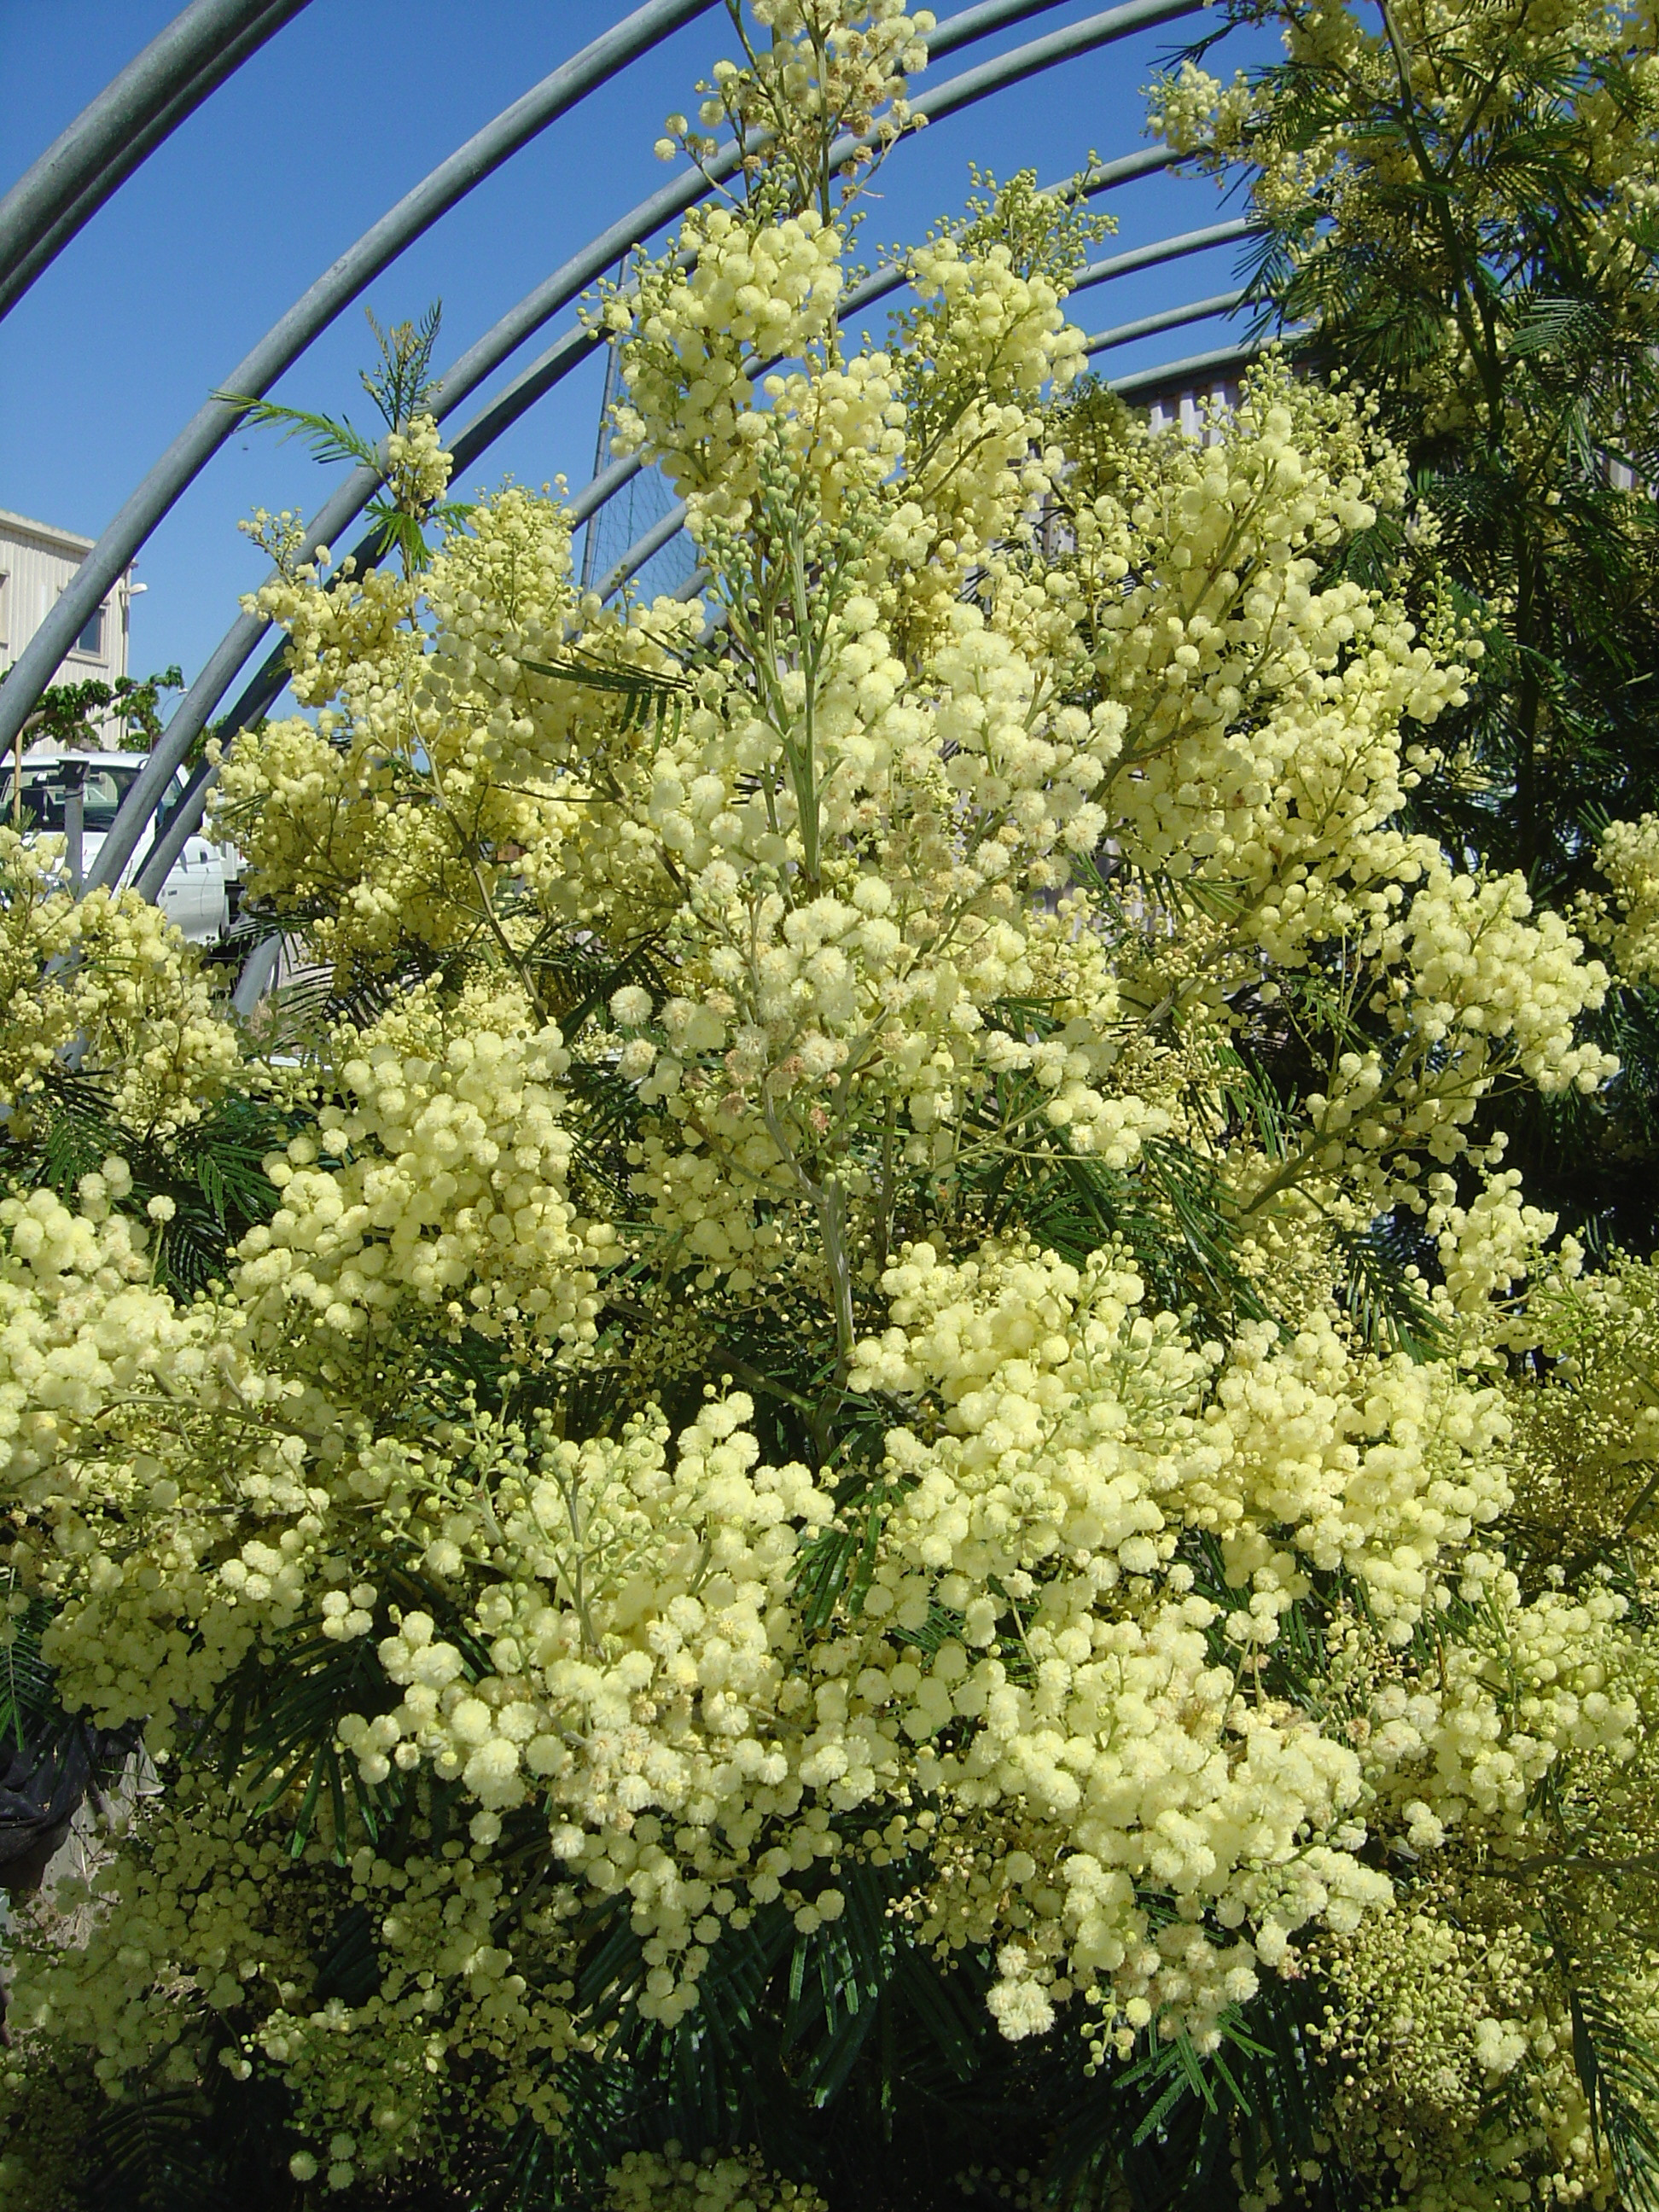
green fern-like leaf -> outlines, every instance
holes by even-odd
[[[1438,1358],[1445,1349],[1444,1333],[1425,1295],[1414,1239],[1398,1218],[1390,1215],[1374,1221],[1361,1235],[1339,1231],[1337,1242],[1344,1272],[1338,1286],[1339,1297],[1361,1340],[1373,1349],[1385,1352],[1403,1351],[1418,1361]]]
[[[540,676],[618,695],[624,702],[624,729],[642,728],[653,723],[659,736],[677,733],[685,703],[696,696],[695,687],[688,678],[619,665],[580,647],[572,647],[560,660],[550,663],[525,658],[520,665]]]
[[[1581,1987],[1569,1992],[1574,2066],[1589,2105],[1598,2146],[1604,2144],[1618,2184],[1621,2203],[1633,2212],[1659,2212],[1659,2052],[1626,2027],[1607,1992]]]

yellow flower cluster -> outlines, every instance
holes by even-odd
[[[1148,88],[1148,124],[1152,131],[1181,153],[1237,153],[1252,118],[1255,104],[1248,82],[1241,70],[1225,86],[1188,58]]]
[[[780,223],[747,228],[727,209],[692,211],[681,228],[675,258],[643,272],[636,306],[621,291],[612,294],[609,313],[614,325],[637,328],[623,356],[628,404],[618,410],[613,450],[625,453],[647,446],[688,505],[694,525],[706,514],[744,519],[754,473],[743,468],[743,435],[759,423],[752,410],[754,373],[819,343],[833,326],[846,240],[843,232],[808,210]]]
[[[1612,902],[1616,917],[1609,928],[1601,911],[1593,909],[1589,920],[1595,935],[1606,937],[1618,974],[1633,983],[1651,983],[1659,979],[1659,817],[1645,814],[1635,822],[1612,822],[1602,835],[1597,856],[1600,871],[1612,886]]]
[[[616,1235],[609,1224],[584,1223],[565,1195],[571,1145],[556,1082],[569,1064],[556,1028],[531,1032],[523,1001],[510,991],[482,1000],[471,993],[449,1014],[419,993],[366,1033],[342,1040],[341,1104],[323,1109],[314,1134],[297,1138],[265,1170],[283,1195],[276,1214],[244,1239],[237,1290],[259,1342],[272,1348],[289,1338],[292,1309],[309,1306],[337,1338],[408,1334],[415,1313],[448,1334],[462,1324],[487,1337],[520,1325],[529,1336],[571,1345],[593,1337],[594,1266]],[[518,1034],[480,1024],[504,1017]]]
[[[443,447],[436,420],[428,414],[416,414],[404,429],[391,431],[385,442],[386,485],[393,504],[407,514],[419,517],[442,496],[449,480],[453,458]]]
[[[670,2143],[662,2155],[649,2152],[631,2152],[607,2180],[609,2212],[784,2212],[784,2208],[798,2208],[798,2212],[826,2212],[823,2198],[811,2186],[772,2177],[750,2159],[706,2157],[699,2162],[680,2156],[678,2144]]]
[[[904,94],[906,77],[924,68],[934,16],[927,9],[907,15],[902,0],[750,0],[756,38],[735,18],[744,46],[743,64],[722,58],[696,87],[699,101],[695,127],[682,113],[671,114],[653,150],[665,161],[683,148],[701,166],[718,156],[722,127],[745,150],[742,173],[749,206],[759,213],[780,203],[792,209],[812,206],[827,217],[835,197],[850,200],[913,120]]]
[[[89,1074],[108,1078],[111,1108],[125,1127],[161,1137],[186,1127],[219,1093],[238,1060],[233,1031],[216,1012],[195,957],[157,908],[130,890],[95,892],[76,902],[61,881],[62,839],[27,837],[0,827],[0,1110],[17,1123],[56,1062],[70,1053]]]

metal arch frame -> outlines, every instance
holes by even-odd
[[[311,0],[194,0],[85,109],[0,201],[0,318],[5,313],[136,167],[262,45]],[[1060,0],[1019,0],[1012,9],[983,0],[951,20],[950,39],[935,33],[931,42],[936,58],[973,38],[1060,4]]]
[[[1191,380],[1216,380],[1241,373],[1266,352],[1271,341],[1259,340],[1212,349],[1172,362],[1108,380],[1109,388],[1127,402],[1148,398]],[[281,954],[282,939],[274,933],[261,939],[249,953],[232,995],[233,1010],[245,1018],[252,1013],[272,981]],[[684,507],[668,514],[617,564],[619,572],[631,562],[630,574],[661,546],[653,541],[660,532],[662,543],[667,543],[684,520]],[[707,578],[701,570],[675,596],[683,600],[694,597]],[[606,590],[619,589],[627,578],[625,574],[613,585],[610,577],[605,580]]]
[[[1086,269],[1073,289],[1076,290],[1139,269],[1153,266],[1259,232],[1260,227],[1242,220],[1156,241]],[[1249,300],[1249,286],[1129,321],[1086,338],[1083,349],[1090,356],[1133,340],[1232,312]],[[602,601],[614,597],[684,527],[687,509],[682,501],[671,509],[626,550],[598,586]],[[1260,343],[1241,349],[1237,346],[1124,379],[1109,380],[1111,388],[1128,397],[1132,387],[1152,388],[1182,374],[1223,361],[1254,358],[1261,349]],[[878,271],[848,295],[847,307],[865,307],[897,289],[904,281],[902,271]],[[620,464],[605,476],[620,476]],[[608,488],[606,497],[621,484]]]
[[[921,94],[911,106],[929,120],[943,119],[1011,83],[1151,24],[1195,11],[1208,0],[1134,0],[1134,4],[1106,10],[1046,40],[1033,42]],[[1079,180],[1082,197],[1093,197],[1118,185],[1170,166],[1180,157],[1167,147],[1156,147],[1103,166]],[[573,525],[581,523],[625,487],[645,465],[638,456],[622,459],[598,474],[567,506]],[[842,313],[857,312],[899,289],[906,280],[902,268],[876,271],[852,291],[842,304]],[[513,389],[527,388],[541,365],[528,368]],[[987,4],[965,12],[977,17],[988,14],[998,0],[987,0]],[[846,151],[856,150],[858,142],[848,140]],[[543,359],[551,365],[558,347]],[[1077,33],[1075,42],[1054,49]],[[960,19],[951,18],[941,29],[948,28]],[[1030,58],[1037,49],[1043,50],[1039,59]]]
[[[125,799],[88,878],[88,889],[112,884],[129,860],[175,769],[264,630],[252,617],[242,617],[216,650]],[[946,81],[911,102],[917,112],[940,118],[1010,83],[1141,27],[1194,11],[1203,0],[1131,0]],[[566,267],[584,271],[573,290],[562,290],[563,270],[527,296],[459,362],[444,382],[459,398],[635,240],[618,236],[627,223],[665,222],[712,186],[694,170],[646,202],[605,234],[605,258],[594,264],[587,253]],[[592,342],[580,337],[560,342],[457,440],[458,465],[463,465],[591,349]],[[945,52],[1036,11],[1033,0],[982,0],[964,15],[937,27],[932,45]],[[308,543],[326,543],[366,505],[375,486],[370,471],[362,470],[343,484],[315,520]],[[257,678],[234,715],[257,712],[276,695]],[[9,740],[6,693],[27,664],[28,654],[0,695],[0,747]],[[1152,158],[1130,157],[1137,164],[1157,167],[1171,158],[1164,149],[1150,149]],[[734,148],[711,174],[730,173],[739,158]],[[678,0],[686,17],[712,0]],[[477,438],[466,456],[459,449],[471,433]],[[857,151],[858,141],[848,139],[845,152]],[[160,848],[145,865],[147,879]]]
[[[1244,287],[1132,320],[1087,337],[1082,350],[1090,356],[1134,340],[1233,312],[1250,300],[1249,288]]]
[[[536,362],[453,442],[457,467],[466,467],[517,417],[602,343],[584,330],[572,330]],[[1072,289],[1105,283],[1142,268],[1151,268],[1254,234],[1258,226],[1241,219],[1164,238],[1087,266]],[[134,881],[143,898],[155,898],[201,816],[201,805],[216,775],[205,760],[195,769],[164,832],[153,842]],[[641,536],[599,582],[599,599],[610,599],[680,532],[687,515],[684,504],[677,504]],[[278,646],[225,719],[228,732],[241,730],[273,702],[285,683],[285,646]],[[589,520],[645,466],[637,456],[629,456],[598,472],[565,507],[574,524]],[[1081,185],[1089,198],[1166,166],[1172,158],[1167,149],[1152,149],[1146,153],[1136,153],[1088,173]],[[891,296],[905,283],[905,269],[886,268],[872,272],[850,291],[841,307],[842,319]],[[615,261],[615,232],[633,222],[633,216],[625,216],[585,255],[605,268]],[[243,614],[240,624],[227,636],[241,639],[241,623],[252,638],[241,654],[244,660],[270,624]],[[369,471],[358,471],[343,484],[336,498],[362,482],[362,501],[373,495]],[[1119,343],[1140,332],[1131,330],[1106,334],[1106,342]],[[365,554],[374,545],[370,537],[356,550]],[[204,710],[204,722],[216,702],[216,695]],[[451,378],[461,376],[459,362]],[[561,279],[548,279],[550,288]],[[1178,362],[1171,374],[1182,368]],[[187,735],[195,739],[195,727]]]
[[[1176,361],[1108,380],[1113,392],[1130,402],[1205,379],[1221,380],[1242,371],[1267,353],[1273,343],[1300,335],[1299,328],[1282,332],[1275,338],[1267,337],[1225,345]]]
[[[458,434],[453,447],[456,471],[471,464],[532,404],[551,388],[600,342],[581,329],[568,332],[518,378],[486,411]],[[1073,286],[1073,292],[1125,273],[1259,233],[1260,227],[1243,219],[1152,243],[1085,269]],[[1158,145],[1102,165],[1075,181],[1081,197],[1090,198],[1171,166],[1180,157],[1167,147]],[[639,457],[629,455],[601,471],[568,502],[566,511],[574,526],[585,523],[646,465]],[[840,307],[843,319],[902,289],[907,276],[902,266],[875,270],[847,295]],[[941,118],[1001,87],[978,82],[957,97],[968,81],[967,73],[915,103],[922,112]],[[647,202],[605,234],[582,258],[598,273],[637,239],[621,237],[624,227],[638,225]],[[562,272],[542,289],[550,290],[565,276]],[[950,29],[963,18],[951,18],[939,30]],[[979,17],[988,10],[977,8],[964,13]],[[574,296],[574,289],[566,292],[559,305]],[[495,337],[492,331],[475,352]],[[1101,18],[1088,19],[1091,30]],[[1168,12],[1160,5],[1158,21]]]
[[[530,295],[459,361],[440,385],[439,412],[476,386],[495,365],[634,243],[712,189],[712,179],[737,167],[738,152],[733,148],[707,179],[694,170],[640,205]],[[113,884],[136,848],[168,783],[217,703],[269,625],[246,616],[232,627],[179,707],[118,812],[87,880],[88,890]],[[939,120],[1017,82],[1141,29],[1196,11],[1204,0],[1129,0],[919,92],[909,103],[915,113]],[[466,465],[601,341],[580,329],[562,337],[456,436],[456,467]],[[153,897],[199,817],[211,774],[194,777],[141,868],[137,886]],[[945,52],[1036,11],[1052,0],[983,0],[938,27],[931,45]],[[310,546],[330,543],[372,497],[379,479],[361,469],[338,488],[307,532]],[[1175,157],[1165,148],[1152,148],[1088,173],[1083,189],[1092,194],[1169,165]],[[569,503],[572,523],[584,520],[638,471],[637,459],[614,464]],[[275,655],[246,689],[228,720],[232,731],[264,709],[281,689],[283,673]],[[832,159],[857,152],[861,142],[850,137],[832,150]],[[0,694],[0,746],[6,742],[4,711],[10,679]],[[361,558],[373,555],[373,537],[356,549]]]
[[[1152,242],[1084,270],[1080,283],[1096,283],[1254,234],[1259,227],[1242,219]],[[141,894],[153,900],[198,823],[216,771],[204,761],[194,773],[165,832],[156,840],[134,881]],[[1243,289],[1113,328],[1085,342],[1088,354],[1235,309],[1249,295]],[[628,549],[598,586],[601,600],[611,599],[684,526],[687,508],[679,501]],[[1259,343],[1223,349],[1108,382],[1127,398],[1191,373],[1249,362],[1263,349]],[[228,733],[244,726],[276,698],[286,680],[285,647],[278,647],[258,672],[226,720]],[[574,523],[586,520],[638,473],[644,463],[632,455],[600,471],[566,507]],[[512,420],[557,379],[541,369],[537,392],[526,398],[516,386],[472,425],[472,452],[482,452],[508,424],[491,419],[505,401],[517,394]],[[902,270],[878,270],[848,294],[842,313],[856,312],[900,289],[905,280]],[[561,376],[601,342],[583,330],[569,332],[543,362],[562,356]],[[1087,180],[1087,189],[1095,193],[1123,179],[1103,169]],[[1136,155],[1111,167],[1133,175],[1154,166]],[[270,626],[243,618],[259,635]],[[373,535],[357,550],[373,552]],[[458,453],[469,437],[465,432],[455,442]]]
[[[1264,234],[1265,226],[1243,216],[1194,230],[1123,252],[1084,267],[1071,285],[1072,295],[1133,272]]]
[[[568,301],[630,246],[690,204],[682,187],[670,187],[623,217],[524,301],[453,367],[440,388],[439,413],[465,397],[518,341]],[[455,438],[453,447],[457,472],[470,463],[601,343],[581,328],[568,332]],[[1091,265],[1080,273],[1073,291],[1255,234],[1259,227],[1242,219],[1155,242]],[[246,616],[234,626],[173,718],[186,717],[180,757],[234,676],[215,667],[222,655],[241,665],[270,625]],[[367,470],[353,472],[319,515],[307,537],[326,544],[372,497],[377,481]],[[198,786],[191,784],[174,819],[177,827],[155,845],[135,881],[145,896],[155,897],[199,815],[185,812]],[[1174,157],[1167,148],[1152,148],[1103,165],[1081,179],[1083,195],[1090,198],[1170,165]],[[639,473],[643,463],[631,456],[601,471],[568,504],[573,526],[586,520]],[[226,720],[229,731],[244,726],[276,697],[286,678],[281,647],[256,676]],[[850,291],[842,304],[843,316],[860,312],[902,288],[902,269],[878,270]],[[608,595],[675,534],[657,536],[654,526],[650,544],[630,547],[605,585]],[[361,559],[373,550],[372,537],[356,549]],[[198,686],[211,696],[193,698]]]
[[[696,202],[738,165],[735,148],[707,173],[687,172],[612,224],[508,312],[441,380],[434,406],[440,420],[537,330],[631,248]],[[113,823],[85,888],[112,884],[135,850],[168,781],[238,672],[271,625],[245,615],[228,632],[170,720],[161,744],[167,756],[151,798],[135,788]],[[604,341],[580,326],[558,340],[453,440],[453,470],[465,467]],[[197,824],[216,772],[201,762],[133,880],[141,895],[154,900]],[[930,58],[946,55],[972,40],[1059,4],[1059,0],[979,0],[979,3],[936,26],[929,40]],[[374,471],[359,468],[339,486],[307,530],[307,550],[328,544],[362,512],[380,485]],[[286,679],[285,647],[279,646],[252,678],[224,722],[227,734],[244,727],[275,700]],[[641,465],[636,459],[605,470],[570,503],[573,524],[582,522],[636,473]],[[1091,173],[1091,192],[1170,164],[1168,149],[1154,149]],[[995,88],[977,84],[967,100],[956,99],[959,78],[933,89],[922,112],[946,113]],[[360,562],[375,556],[379,537],[371,532],[353,551]],[[130,825],[124,818],[130,805],[138,817]]]
[[[220,388],[257,398],[392,259],[489,175],[570,107],[667,34],[714,4],[714,0],[647,0],[505,110],[432,171],[337,258],[231,372]],[[241,411],[229,401],[210,399],[182,430],[106,528],[0,689],[0,750],[11,743],[82,627],[155,526],[241,420]]]
[[[3,316],[63,248],[145,158],[246,59],[308,4],[311,0],[194,0],[104,88],[0,200],[0,316]]]

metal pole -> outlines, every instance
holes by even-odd
[[[268,13],[215,54],[210,64],[188,82],[149,122],[120,146],[63,212],[46,228],[0,283],[0,318],[3,317],[125,181],[214,90],[309,0],[267,0]]]
[[[280,933],[274,933],[256,944],[244,964],[232,995],[233,1010],[244,1019],[249,1017],[276,978],[281,958],[283,940]]]
[[[1197,229],[1126,251],[1085,267],[1072,283],[1072,295],[1145,268],[1164,265],[1178,258],[1263,234],[1265,226],[1244,217]]]
[[[80,896],[82,879],[84,811],[84,785],[88,765],[84,762],[65,758],[60,763],[64,795],[65,864],[71,896]]]
[[[594,477],[600,474],[607,446],[607,423],[611,406],[615,401],[620,374],[622,342],[619,335],[609,340],[605,382],[601,398],[592,468]],[[591,520],[584,534],[583,554],[580,574],[580,588],[585,592],[591,587],[598,550],[595,534]]]
[[[53,234],[58,251],[169,131],[215,89],[241,61],[308,3],[310,0],[194,0],[98,94],[0,201],[0,313],[9,306],[46,262],[35,257],[42,240]],[[165,116],[166,131],[154,129]],[[15,282],[27,264],[30,273]]]
[[[1149,147],[1132,155],[1115,159],[1083,174],[1078,181],[1078,189],[1083,198],[1092,198],[1116,185],[1176,165],[1188,156],[1166,145]]]
[[[248,396],[260,396],[324,327],[416,237],[571,106],[673,30],[714,4],[714,0],[648,0],[489,123],[429,174],[335,262],[229,374],[222,388]],[[151,531],[242,418],[233,402],[210,399],[195,416],[114,518],[69,583],[0,690],[0,750],[31,710],[79,631]]]
[[[1249,299],[1249,288],[1243,288],[1138,319],[1086,338],[1084,351],[1091,356],[1136,339],[1235,311]]]
[[[924,93],[910,103],[915,110],[938,122],[988,94],[1142,29],[1197,12],[1208,0],[1128,0],[1127,3],[1085,18],[963,72],[932,94]],[[1176,158],[1164,149],[1156,149],[1157,167]],[[988,8],[966,11],[975,16],[988,12]]]
[[[927,41],[930,60],[936,60],[970,42],[1060,4],[1060,0],[979,0],[979,3],[967,8],[937,25]]]
[[[1266,340],[1226,346],[1109,380],[1109,388],[1125,399],[1132,402],[1206,376],[1219,378],[1245,368],[1263,354],[1272,341]]]

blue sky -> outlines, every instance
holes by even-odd
[[[0,326],[0,506],[94,536],[198,405],[319,271],[429,168],[628,8],[629,0],[313,0],[131,178]],[[691,108],[691,84],[732,42],[717,9],[566,116],[444,218],[374,283],[366,300],[384,321],[414,316],[441,297],[441,367],[589,236],[667,179],[650,149],[667,111]],[[862,247],[918,237],[936,216],[961,209],[972,159],[1003,175],[1030,164],[1046,182],[1145,143],[1141,90],[1160,57],[1200,27],[1191,18],[1135,36],[1000,94],[904,143],[883,171]],[[318,507],[333,481],[295,446],[250,432],[228,445],[163,521],[140,556],[131,657],[141,672],[177,660],[193,676],[265,565],[234,526],[254,506]],[[0,0],[0,78],[7,92],[0,187],[3,191],[175,11],[179,0]],[[538,485],[562,470],[576,486],[592,471],[601,386],[597,360],[549,395],[471,472],[467,491],[509,473]],[[1090,331],[1229,288],[1237,249],[1227,248],[1097,289],[1079,300],[1076,316]],[[355,374],[372,351],[361,303],[348,309],[288,373],[274,397],[364,418]],[[1218,188],[1204,179],[1158,177],[1126,187],[1104,200],[1121,224],[1110,252],[1218,219]],[[1200,325],[1113,351],[1105,365],[1120,374],[1218,343],[1217,327]],[[945,76],[1092,11],[1068,1],[939,65]],[[1252,57],[1237,40],[1224,50],[1228,64]]]

